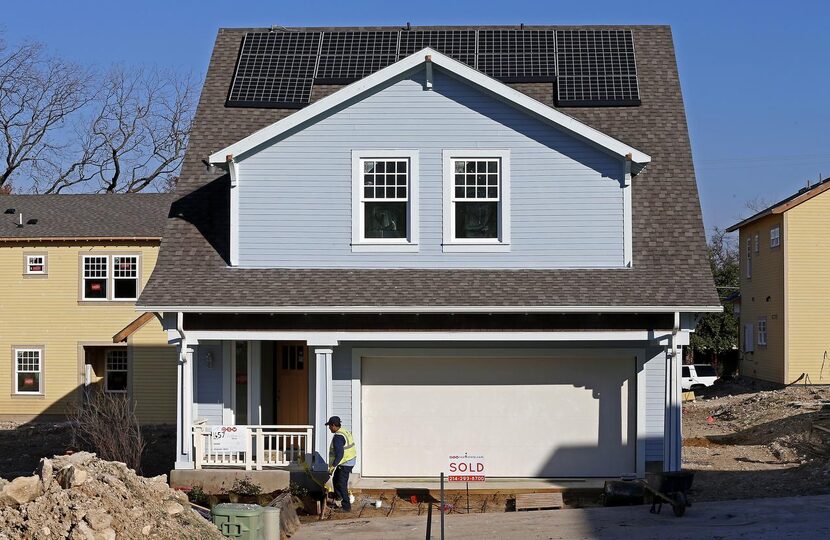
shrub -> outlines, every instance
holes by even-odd
[[[95,390],[84,392],[84,400],[73,407],[69,415],[74,442],[80,447],[92,448],[102,460],[123,462],[130,468],[140,471],[141,458],[145,445],[135,411],[135,405],[125,394],[113,394]]]

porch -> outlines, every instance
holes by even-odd
[[[325,472],[330,434],[323,424],[330,415],[339,415],[358,443],[359,457],[354,473],[362,478],[433,478],[446,466],[447,456],[460,451],[487,454],[489,478],[595,478],[634,474],[641,477],[679,459],[679,440],[674,435],[680,408],[673,405],[679,374],[678,352],[688,341],[688,331],[562,329],[585,321],[546,317],[523,322],[528,328],[519,331],[435,330],[441,321],[400,317],[375,323],[425,327],[429,330],[331,330],[333,325],[348,327],[348,321],[317,321],[311,316],[302,318],[304,326],[328,325],[327,331],[283,329],[298,323],[277,315],[239,317],[218,315],[184,317],[173,335],[185,338],[180,366],[180,442],[176,469],[257,471]],[[664,325],[663,319],[620,321],[613,326]],[[468,420],[475,415],[498,430],[480,430]],[[469,323],[489,327],[501,322],[488,320]],[[373,320],[361,318],[360,325],[373,326]],[[430,452],[414,451],[426,444]],[[445,414],[460,408],[464,414]]]

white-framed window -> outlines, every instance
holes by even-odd
[[[40,254],[27,254],[25,264],[25,273],[28,275],[47,275],[47,266],[46,255]]]
[[[780,228],[781,227],[777,226],[770,229],[770,248],[774,248],[780,246]]]
[[[102,301],[115,300],[120,301],[137,300],[139,292],[139,271],[140,257],[136,255],[108,255],[94,254],[82,256],[82,284],[81,299],[85,301]]]
[[[106,351],[106,358],[104,388],[107,393],[126,393],[128,386],[128,350],[123,349],[111,349]]]
[[[755,234],[754,237],[754,250],[756,254],[760,254],[760,239],[759,234]]]
[[[83,285],[82,298],[85,300],[108,300],[109,257],[104,255],[83,255]]]
[[[445,150],[443,154],[444,162],[444,251],[509,251],[510,237],[510,153],[505,150]]]
[[[132,255],[127,256],[123,255],[114,255],[112,258],[113,274],[113,299],[118,300],[135,300],[138,296],[138,270],[139,260],[138,256]]]
[[[389,150],[361,151],[352,152],[353,166],[353,200],[352,251],[417,251],[419,238],[418,203],[418,152],[406,150]]]
[[[15,373],[14,390],[16,394],[43,394],[42,380],[43,368],[43,358],[42,349],[38,348],[14,348],[14,369]]]
[[[766,318],[759,319],[757,324],[758,326],[758,331],[757,342],[759,346],[767,346],[767,322]]]
[[[746,270],[746,278],[752,278],[752,239],[747,237],[746,244],[746,258],[745,262]]]

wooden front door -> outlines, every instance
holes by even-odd
[[[276,420],[278,425],[306,425],[309,420],[308,395],[308,349],[303,343],[279,343],[276,348]]]

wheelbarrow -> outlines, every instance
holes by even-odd
[[[660,486],[659,490],[654,488],[645,481],[641,480],[637,481],[652,495],[652,505],[650,509],[651,513],[659,514],[664,503],[670,504],[675,516],[682,517],[685,513],[687,507],[692,506],[688,496],[694,477],[694,473],[689,471],[679,471],[677,472],[665,472],[660,474]]]

